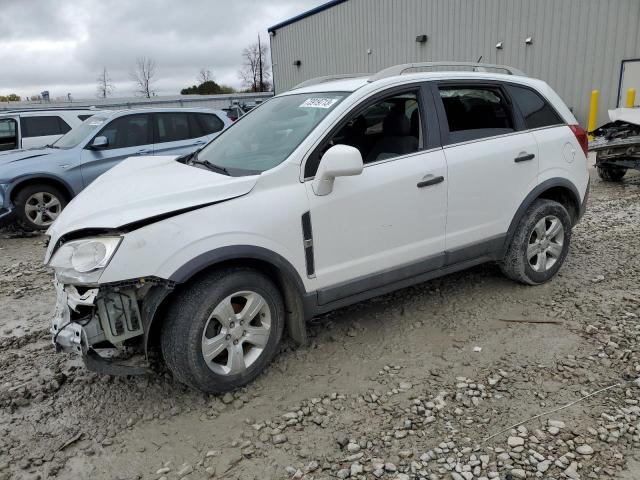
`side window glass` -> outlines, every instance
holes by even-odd
[[[21,129],[23,138],[55,135],[59,135],[69,130],[70,128],[59,116],[35,116],[33,117],[20,117]],[[63,122],[68,128],[66,131],[62,131],[62,126]]]
[[[199,124],[201,133],[199,136],[209,135],[220,131],[224,128],[224,124],[222,120],[213,114],[209,114],[197,113],[196,117]]]
[[[15,119],[10,118],[0,120],[0,151],[10,150],[14,149],[18,147],[17,130],[17,123]]]
[[[494,136],[514,132],[515,128],[511,109],[499,88],[466,86],[444,86],[439,88],[440,93],[447,119],[451,143]]]
[[[190,138],[189,131],[189,127],[188,114],[184,113],[162,113],[158,114],[155,114],[156,134],[155,143],[161,143],[186,140],[186,139]]]
[[[77,117],[82,121],[83,121],[91,117],[93,115],[87,114],[81,114]]]
[[[149,125],[149,116],[145,114],[141,115],[129,115],[117,118],[111,122],[99,132],[96,136],[103,136],[107,137],[108,143],[108,149],[124,148],[152,144]]]
[[[365,164],[387,159],[415,152],[423,148],[424,141],[422,134],[420,112],[418,96],[416,92],[408,92],[389,97],[376,102],[357,113],[348,120],[345,126],[332,137],[326,148],[338,144],[344,144],[352,146],[360,150]]]
[[[526,126],[529,129],[558,125],[564,123],[554,109],[549,105],[547,101],[534,91],[524,87],[520,87],[512,85],[508,85],[509,92],[520,110],[524,118]]]

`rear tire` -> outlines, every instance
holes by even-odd
[[[203,276],[180,292],[169,307],[161,332],[161,343],[163,356],[167,365],[178,381],[207,393],[222,393],[242,387],[256,378],[266,367],[274,357],[281,339],[285,321],[285,310],[281,294],[272,281],[260,272],[247,268],[229,268]]]
[[[616,182],[622,180],[626,173],[626,169],[618,167],[599,167],[598,165],[597,170],[599,176],[603,181],[607,181]]]
[[[14,199],[14,204],[16,211],[18,225],[25,230],[30,231],[47,230],[67,204],[65,196],[60,190],[52,186],[44,184],[36,184],[27,186],[18,191]]]
[[[571,217],[564,206],[552,200],[537,199],[528,209],[520,221],[514,234],[505,256],[500,264],[501,269],[505,275],[513,280],[529,285],[537,285],[547,282],[558,272],[568,254],[572,231]]]

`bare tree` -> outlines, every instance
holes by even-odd
[[[105,66],[97,79],[97,98],[106,98],[113,93],[115,86],[111,83],[111,79]]]
[[[143,56],[136,59],[136,70],[131,73],[131,78],[136,83],[137,91],[141,96],[148,98],[156,94],[151,84],[155,81],[156,71],[156,61],[150,57]]]
[[[198,84],[200,84],[214,80],[214,77],[212,73],[209,69],[202,68],[199,72],[197,79]]]
[[[243,68],[239,73],[240,78],[251,91],[258,92],[268,91],[270,88],[270,80],[271,74],[270,67],[267,62],[268,53],[268,49],[266,45],[261,44],[260,36],[258,36],[258,42],[251,45],[244,49],[242,55],[244,59]]]

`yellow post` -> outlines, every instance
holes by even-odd
[[[636,90],[633,88],[629,88],[627,91],[626,102],[625,106],[628,108],[633,108],[635,104],[635,100]]]
[[[596,129],[597,116],[598,110],[598,106],[599,90],[592,90],[591,95],[589,111],[588,126],[587,131],[590,132]],[[592,140],[593,138],[590,134],[588,139]]]

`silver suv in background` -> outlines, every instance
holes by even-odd
[[[206,109],[156,108],[105,112],[94,115],[67,133],[50,146],[38,149],[23,150],[0,154],[0,225],[16,221],[22,228],[29,230],[44,230],[50,226],[70,200],[100,175],[128,157],[155,155],[179,156],[193,152],[206,144],[231,123],[223,111]]]
[[[65,134],[91,116],[103,112],[95,108],[81,108],[31,109],[0,112],[0,152],[10,151],[18,149],[25,149],[42,147],[53,143]]]

